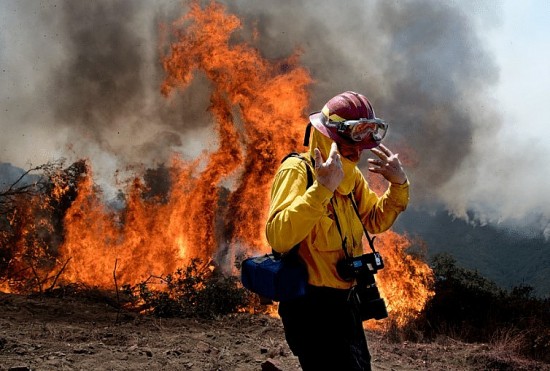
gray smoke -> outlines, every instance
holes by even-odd
[[[3,2],[0,6],[3,15],[2,26],[11,33],[3,32],[1,61],[3,70],[1,92],[3,110],[7,114],[2,120],[3,160],[18,163],[22,167],[28,161],[36,163],[63,157],[71,159],[89,158],[99,180],[108,186],[117,170],[136,165],[154,166],[167,161],[174,150],[192,157],[213,140],[209,132],[211,120],[206,111],[209,103],[208,85],[199,75],[188,91],[176,94],[171,100],[160,96],[160,85],[163,78],[158,48],[160,22],[170,22],[184,11],[182,5],[167,1],[153,4],[147,1],[101,1],[90,2],[57,1],[29,2]]]
[[[364,93],[372,101],[377,115],[391,122],[389,142],[398,148],[404,144],[412,147],[419,167],[410,173],[418,202],[426,202],[455,173],[461,164],[471,153],[475,127],[483,124],[474,114],[484,103],[483,95],[497,81],[498,70],[475,33],[471,19],[457,7],[446,2],[430,1],[411,1],[367,3],[363,1],[346,1],[337,6],[331,1],[319,1],[297,4],[290,0],[277,2],[277,9],[266,8],[256,2],[240,1],[236,11],[240,14],[246,13],[250,25],[256,18],[261,33],[272,36],[258,43],[264,54],[276,57],[287,54],[298,44],[304,49],[303,59],[316,81],[313,90],[312,110],[319,110],[327,99],[341,91],[354,90]]]
[[[310,111],[319,110],[330,97],[344,90],[354,90],[368,95],[378,115],[391,123],[388,146],[400,152],[412,184],[412,206],[429,207],[440,203],[456,215],[467,217],[472,210],[479,221],[498,221],[523,216],[535,208],[542,228],[547,226],[550,206],[534,196],[524,199],[520,209],[513,195],[526,184],[509,180],[507,167],[515,155],[496,142],[500,126],[498,112],[488,97],[491,90],[498,82],[499,72],[483,38],[483,32],[499,20],[486,14],[498,14],[498,5],[492,5],[483,12],[471,12],[476,2],[443,2],[434,0],[369,2],[358,0],[336,1],[238,0],[225,2],[229,11],[243,20],[243,28],[233,39],[248,41],[270,59],[286,57],[297,48],[301,50],[301,60],[313,76]],[[190,87],[167,100],[158,92],[163,75],[159,60],[158,40],[160,23],[168,24],[186,12],[180,1],[102,0],[91,2],[61,1],[21,2],[13,0],[0,2],[0,57],[1,161],[23,164],[62,156],[72,158],[90,157],[96,172],[106,177],[127,165],[163,163],[173,150],[191,156],[212,145],[211,118],[208,113],[209,83],[198,75]],[[257,39],[250,37],[255,29],[260,34]],[[484,152],[491,145],[491,157]],[[540,195],[536,189],[529,194]],[[497,186],[506,181],[507,187]]]

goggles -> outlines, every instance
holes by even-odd
[[[385,136],[389,125],[384,121],[378,118],[370,119],[361,118],[357,120],[347,120],[339,122],[329,120],[324,124],[328,127],[336,128],[339,134],[347,137],[356,142],[361,142],[366,139],[370,138],[379,143]]]

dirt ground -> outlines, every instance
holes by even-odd
[[[127,312],[121,313],[110,305],[89,299],[75,298],[32,298],[16,295],[0,294],[0,370],[22,371],[29,370],[300,370],[299,365],[286,344],[280,320],[267,315],[240,313],[209,320],[183,319],[161,319]],[[447,339],[440,340],[436,343],[389,342],[383,334],[367,332],[371,352],[373,356],[373,370],[550,370],[550,366],[520,360],[483,344],[466,344]]]

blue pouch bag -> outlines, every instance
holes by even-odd
[[[301,296],[305,294],[307,285],[307,269],[304,264],[296,254],[290,254],[282,258],[277,257],[273,254],[266,254],[266,255],[245,259],[242,264],[241,269],[241,281],[244,287],[264,298],[267,298],[273,301],[287,301]]]

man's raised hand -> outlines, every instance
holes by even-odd
[[[344,177],[344,173],[340,155],[338,152],[337,145],[334,141],[331,146],[330,152],[326,161],[325,162],[320,151],[318,148],[314,148],[315,160],[315,168],[317,176],[317,181],[331,191],[334,192],[341,182]]]
[[[380,174],[387,180],[392,183],[398,184],[402,184],[406,182],[407,178],[397,154],[395,154],[382,144],[376,148],[371,149],[371,152],[378,156],[378,159],[368,159],[369,165],[370,163],[369,171]]]

